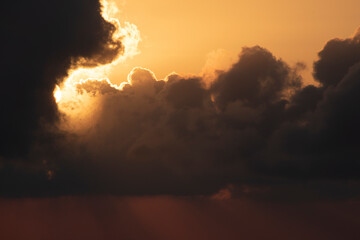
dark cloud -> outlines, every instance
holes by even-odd
[[[314,63],[314,75],[315,79],[319,81],[325,87],[338,84],[341,80],[347,73],[352,66],[360,61],[360,35],[358,32],[353,38],[345,39],[346,40],[338,39],[334,39],[330,41],[325,45],[324,49],[319,52],[319,60]]]
[[[314,68],[314,75],[321,84],[317,86],[302,86],[302,79],[298,72],[302,65],[290,66],[261,47],[244,48],[237,62],[227,71],[221,72],[211,85],[207,88],[201,76],[185,77],[174,73],[165,80],[158,80],[148,69],[135,68],[129,77],[131,85],[127,85],[121,90],[116,89],[107,81],[86,81],[77,86],[78,94],[86,96],[97,102],[89,125],[79,119],[61,119],[66,125],[76,120],[82,130],[69,130],[61,137],[32,146],[30,158],[42,163],[34,164],[21,161],[3,161],[0,169],[2,196],[50,196],[68,194],[104,194],[127,195],[162,194],[185,195],[212,195],[220,191],[228,193],[233,196],[245,196],[256,199],[283,199],[353,198],[359,195],[360,157],[358,149],[360,131],[358,124],[360,117],[359,101],[360,73],[359,53],[355,51],[359,46],[358,35],[350,39],[330,41],[320,53]],[[96,54],[93,59],[102,64]],[[100,49],[97,53],[106,52]]]
[[[170,104],[176,108],[202,108],[204,103],[205,97],[207,94],[206,90],[203,87],[200,78],[192,78],[190,79],[180,79],[176,81],[171,81],[166,85],[167,89],[165,91],[165,98]]]
[[[221,74],[212,86],[212,93],[214,94],[216,103],[220,105],[223,109],[228,103],[240,100],[245,104],[251,106],[260,105],[274,102],[282,98],[286,89],[302,86],[300,77],[291,73],[291,70],[288,65],[281,60],[276,59],[269,51],[260,47],[254,47],[252,48],[244,48],[240,60],[227,72]]]
[[[1,114],[0,123],[0,156],[13,158],[25,156],[35,141],[49,142],[51,133],[43,129],[51,126],[57,121],[59,116],[53,95],[55,84],[62,81],[71,66],[78,65],[93,66],[110,62],[122,51],[121,42],[113,40],[112,36],[116,27],[103,19],[101,15],[99,0],[88,0],[22,1],[7,1],[2,4],[1,23],[1,41],[2,65],[0,107]]]

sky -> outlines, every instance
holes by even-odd
[[[197,74],[201,72],[210,54],[220,49],[224,50],[228,56],[226,60],[230,62],[241,52],[242,47],[259,45],[268,49],[277,56],[282,58],[292,66],[297,62],[304,62],[308,67],[304,74],[308,82],[312,82],[312,64],[317,58],[317,53],[330,38],[345,38],[353,35],[360,21],[360,16],[357,11],[360,7],[360,2],[355,0],[346,0],[342,1],[334,0],[329,1],[315,0],[296,0],[292,1],[278,0],[273,1],[259,0],[249,1],[213,0],[205,2],[198,0],[170,1],[157,0],[149,2],[147,1],[133,0],[131,1],[117,1],[120,10],[119,18],[124,21],[129,21],[137,25],[142,37],[142,41],[139,45],[140,54],[127,61],[112,72],[111,79],[115,82],[125,78],[133,67],[145,67],[152,70],[159,79],[163,78],[173,71],[184,74],[190,73]]]
[[[38,239],[120,239],[240,239],[359,239],[357,230],[360,201],[359,123],[360,119],[360,20],[357,10],[360,3],[356,1],[323,1],[311,2],[259,1],[255,2],[211,1],[205,4],[198,1],[154,1],[147,3],[120,1],[116,3],[103,0],[18,0],[4,3],[0,24],[3,33],[0,46],[3,58],[0,95],[0,238],[11,239]]]

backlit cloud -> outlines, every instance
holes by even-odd
[[[133,69],[121,85],[112,84],[106,77],[108,67],[113,68],[126,54],[133,55],[140,40],[137,28],[133,25],[122,27],[108,15],[101,14],[102,7],[98,1],[43,2],[36,7],[32,5],[21,10],[23,14],[46,13],[38,18],[31,18],[23,32],[12,31],[6,38],[11,47],[5,52],[8,61],[0,103],[5,117],[1,118],[0,175],[1,181],[0,196],[52,196],[68,194],[103,194],[126,195],[170,194],[177,195],[206,195],[225,199],[238,196],[258,198],[309,198],[321,196],[327,197],[350,198],[358,195],[360,163],[359,147],[360,95],[360,35],[351,38],[330,40],[325,46],[314,65],[314,76],[320,85],[304,85],[299,71],[305,67],[301,63],[291,66],[261,46],[245,47],[235,62],[228,68],[223,67],[218,71],[207,68],[203,75],[184,76],[174,73],[163,79],[158,79],[151,70],[139,67]],[[19,39],[26,36],[33,36],[26,45],[20,44]],[[17,9],[12,3],[8,3],[9,14]],[[13,28],[22,25],[14,19]],[[55,90],[57,104],[53,95]],[[46,16],[50,19],[43,23]]]

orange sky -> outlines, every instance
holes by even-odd
[[[228,54],[233,57],[238,54],[243,46],[260,45],[268,49],[275,55],[282,58],[291,65],[298,61],[305,61],[309,67],[308,72],[303,75],[309,80],[313,61],[316,57],[317,52],[323,47],[325,42],[335,37],[347,37],[353,34],[360,23],[360,0],[295,0],[291,1],[279,0],[270,1],[266,0],[241,1],[227,0],[210,0],[205,2],[198,0],[185,0],[179,1],[159,0],[147,1],[133,0],[129,1],[121,0],[115,0],[120,10],[119,17],[122,22],[128,21],[137,25],[143,38],[139,46],[140,54],[120,65],[110,76],[111,81],[115,83],[123,82],[130,71],[133,67],[140,66],[151,69],[159,79],[174,71],[181,73],[200,73],[207,59],[208,54],[219,49],[225,49]]]

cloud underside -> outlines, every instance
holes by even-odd
[[[77,86],[79,95],[87,94],[98,103],[92,122],[83,132],[59,131],[58,126],[67,121],[65,116],[60,115],[52,95],[55,84],[65,77],[71,65],[79,59],[85,59],[93,65],[108,63],[123,50],[121,43],[117,41],[115,49],[111,36],[114,30],[111,24],[101,18],[98,1],[79,1],[59,1],[56,7],[44,0],[39,19],[35,16],[28,22],[23,23],[15,19],[9,26],[28,25],[22,27],[24,32],[14,32],[5,38],[11,47],[5,51],[9,61],[5,63],[8,68],[2,78],[1,110],[4,114],[1,121],[0,172],[0,196],[52,196],[72,194],[148,195],[157,194],[187,195],[244,196],[263,198],[353,198],[359,195],[360,159],[359,145],[360,121],[360,34],[348,39],[335,39],[328,42],[319,54],[319,60],[314,63],[314,78],[320,84],[304,86],[299,72],[304,66],[300,64],[292,67],[262,47],[244,48],[237,61],[227,71],[219,71],[209,86],[201,76],[185,77],[174,73],[165,80],[157,80],[150,71],[140,68],[134,69],[130,77],[131,83],[120,90],[113,87],[106,81],[86,81]],[[24,36],[34,36],[25,45],[18,42]],[[24,1],[24,15],[29,14]]]

